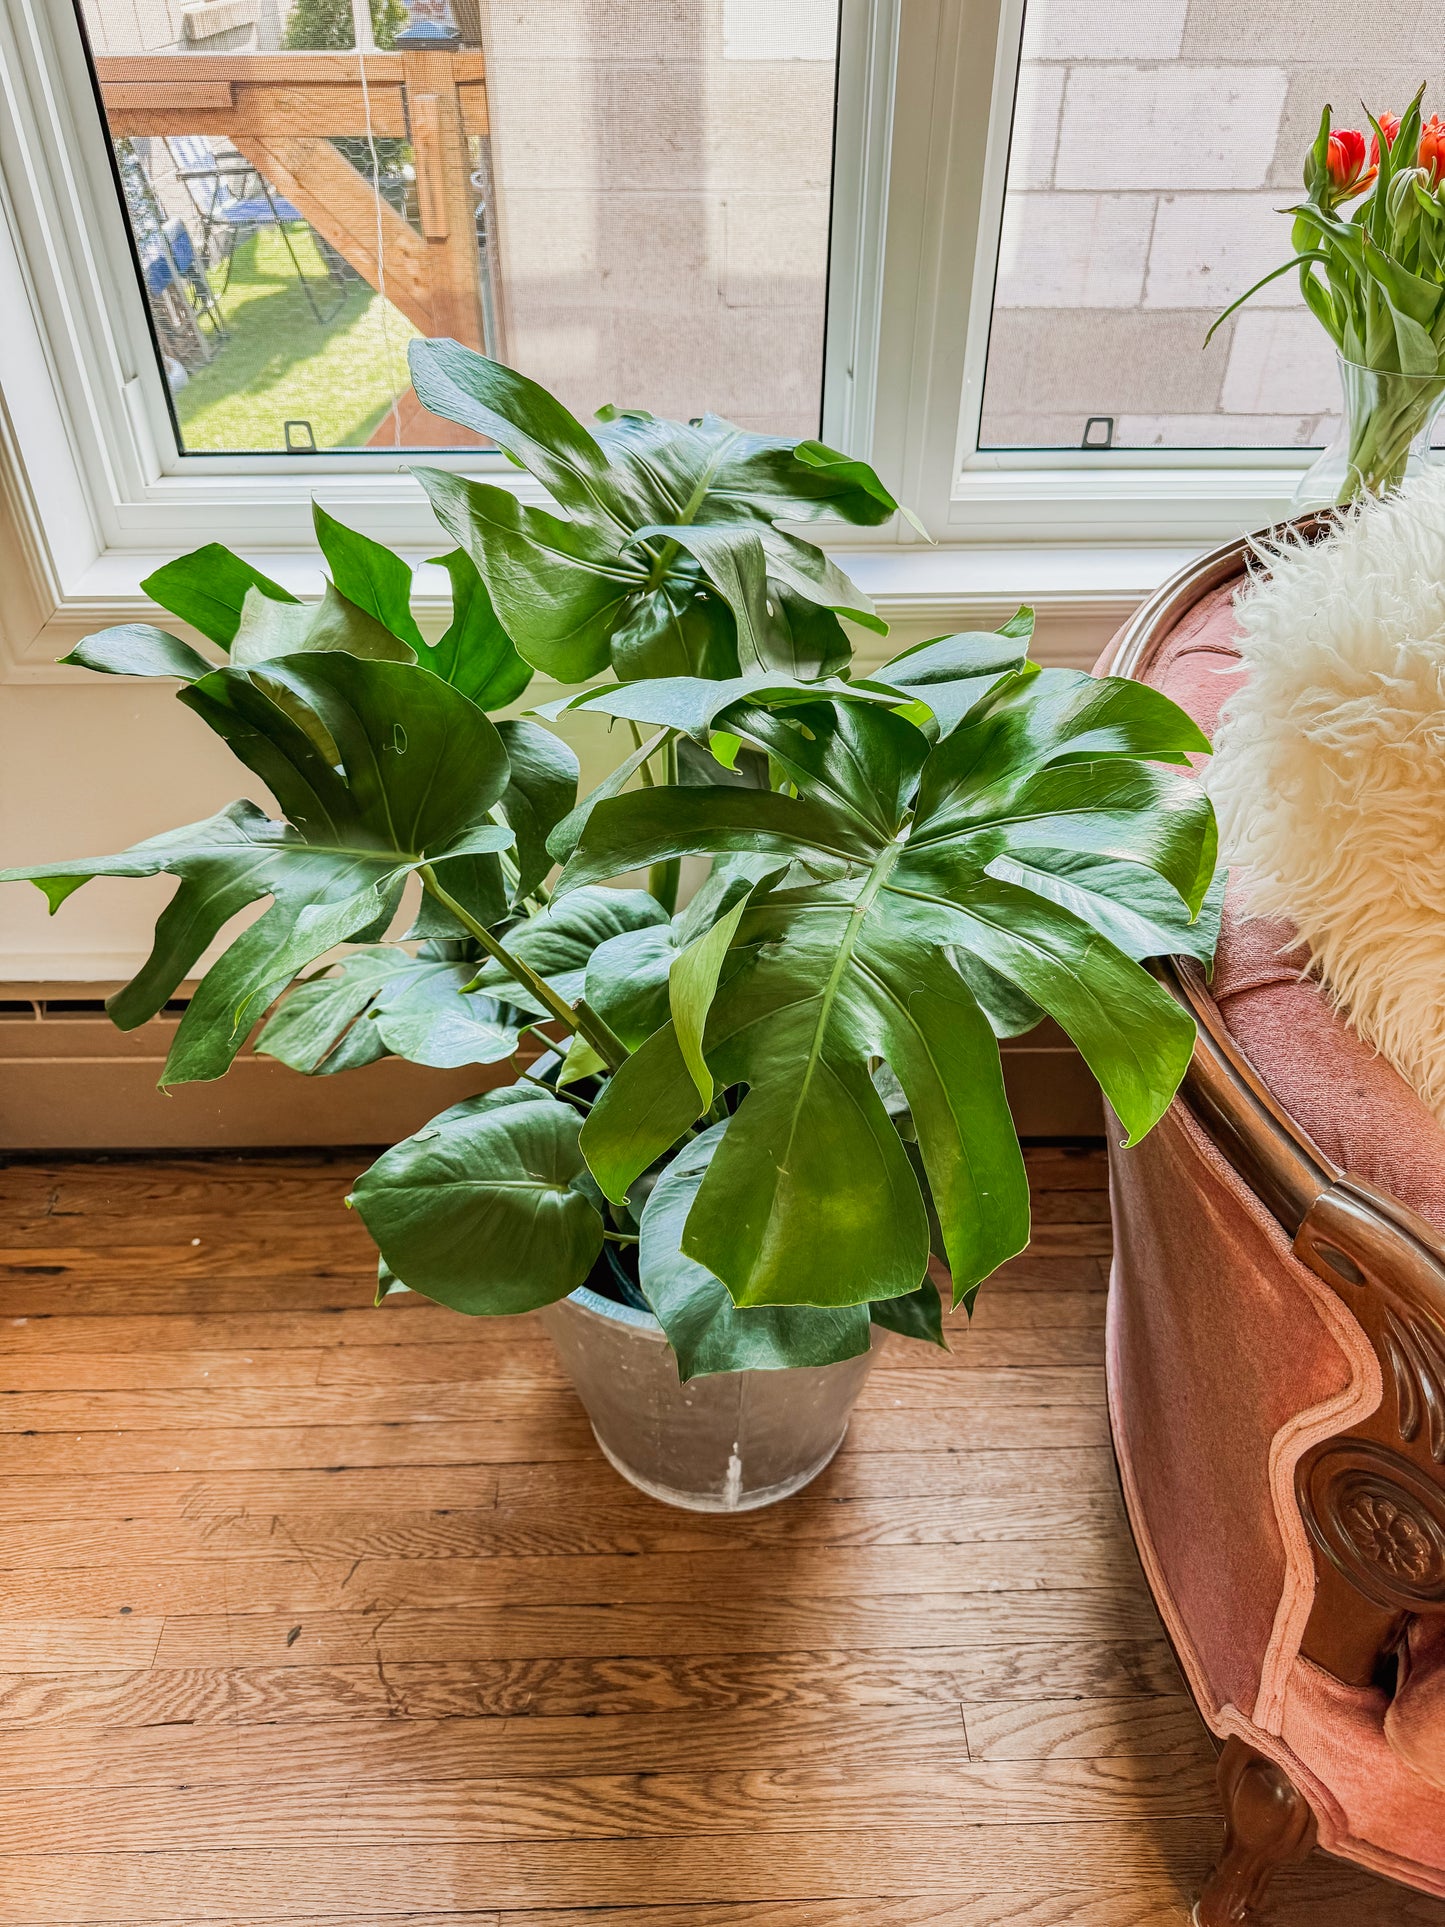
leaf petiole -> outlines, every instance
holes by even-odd
[[[580,1034],[611,1069],[618,1069],[630,1054],[615,1033],[582,1003],[575,1011],[546,981],[519,958],[510,952],[441,885],[431,864],[421,864],[419,872],[425,886],[508,974],[541,1002],[551,1016],[574,1035]]]

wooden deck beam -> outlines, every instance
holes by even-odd
[[[111,133],[115,138],[202,135],[229,140],[305,217],[370,286],[379,290],[383,275],[377,256],[378,206],[371,184],[329,144],[332,137],[372,135],[412,142],[423,231],[420,235],[388,205],[379,209],[387,297],[425,334],[450,334],[476,348],[484,345],[469,141],[488,127],[483,55],[478,51],[409,50],[365,55],[337,53],[109,55],[95,61]]]

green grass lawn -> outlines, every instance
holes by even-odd
[[[406,347],[418,331],[363,283],[348,280],[346,298],[338,312],[319,325],[305,301],[281,235],[273,229],[259,231],[238,248],[229,287],[223,296],[224,264],[210,272],[229,331],[209,364],[195,371],[174,401],[187,451],[274,452],[285,448],[284,422],[289,419],[310,422],[318,449],[364,445],[407,384]],[[337,297],[309,229],[292,229],[290,238],[322,314],[329,315]]]

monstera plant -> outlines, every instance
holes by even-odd
[[[453,621],[433,644],[413,619],[407,567],[387,549],[317,511],[317,538],[331,575],[321,601],[304,603],[215,545],[161,569],[148,588],[217,651],[136,625],[89,637],[70,660],[104,672],[163,676],[265,786],[277,814],[246,801],[122,853],[8,872],[37,882],[54,908],[92,876],[177,876],[149,961],[110,1006],[123,1028],[155,1015],[239,911],[268,900],[202,976],[178,1027],[164,1082],[219,1077],[259,1025],[257,1048],[308,1074],[329,1074],[392,1053],[437,1067],[514,1063],[515,1080],[445,1110],[359,1177],[351,1199],[381,1249],[380,1277],[475,1315],[517,1313],[558,1301],[584,1283],[656,1314],[686,1376],[836,1362],[867,1350],[872,1322],[942,1342],[930,1254],[946,1265],[957,1303],[1029,1239],[1028,1186],[1003,1087],[998,1041],[1052,1015],[1076,1042],[1131,1136],[1148,1131],[1170,1100],[1193,1046],[1192,1024],[1142,965],[1160,953],[1212,954],[1218,913],[1213,815],[1184,763],[1207,745],[1186,715],[1146,686],[1033,664],[1027,612],[997,633],[946,636],[855,676],[844,622],[883,627],[819,547],[778,527],[830,517],[877,524],[897,508],[872,471],[821,446],[749,435],[711,417],[686,425],[613,410],[589,430],[533,383],[450,342],[413,348],[416,387],[426,407],[482,431],[544,486],[560,514],[446,470],[416,470],[452,540]],[[552,727],[568,713],[602,714],[630,732],[631,754],[579,804],[575,758]],[[520,720],[485,713],[518,703],[533,668],[586,688]],[[701,858],[706,880],[677,908],[679,865]],[[420,910],[395,936],[409,878],[420,880]]]

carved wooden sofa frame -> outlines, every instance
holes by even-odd
[[[1362,1329],[1378,1361],[1383,1394],[1370,1416],[1307,1449],[1296,1466],[1294,1496],[1313,1551],[1316,1588],[1300,1654],[1347,1686],[1389,1686],[1412,1619],[1445,1615],[1445,1236],[1386,1193],[1334,1166],[1277,1102],[1224,1027],[1199,966],[1184,958],[1156,965],[1159,979],[1198,1023],[1197,1043],[1177,1099],[1217,1152],[1276,1221],[1299,1259],[1334,1293]],[[1227,1825],[1224,1851],[1194,1913],[1200,1927],[1247,1922],[1276,1868],[1311,1851],[1316,1817],[1279,1762],[1235,1733],[1223,1746],[1217,1778]],[[1144,678],[1162,641],[1201,598],[1243,574],[1249,541],[1226,543],[1177,576],[1142,606],[1112,646],[1109,673]],[[1317,517],[1296,524],[1306,536],[1319,532]]]

